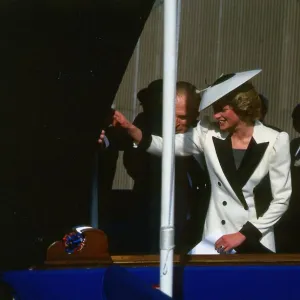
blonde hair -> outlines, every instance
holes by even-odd
[[[250,81],[248,81],[225,96],[219,100],[223,102],[223,104],[231,106],[235,112],[240,118],[242,120],[247,123],[254,123],[256,119],[260,119],[261,115],[261,100],[259,95]]]

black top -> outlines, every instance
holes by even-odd
[[[240,166],[243,159],[244,155],[246,151],[245,149],[233,149],[233,154],[236,167],[237,170]]]

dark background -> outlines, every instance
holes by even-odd
[[[77,224],[86,224],[89,220],[89,203],[91,188],[92,165],[95,151],[97,146],[96,142],[100,129],[105,126],[104,121],[141,32],[155,0],[59,1],[43,1],[13,0],[0,2],[0,29],[1,43],[0,62],[1,85],[0,89],[1,109],[1,150],[0,221],[2,228],[2,241],[0,259],[11,265],[11,261],[30,264],[39,258],[43,259],[44,250],[53,240],[61,238],[66,229]]]

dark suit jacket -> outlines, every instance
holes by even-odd
[[[175,216],[174,220],[175,226],[175,252],[186,252],[197,237],[201,237],[208,205],[209,194],[210,186],[207,172],[203,170],[193,156],[187,157],[175,157]],[[135,180],[133,191],[135,195],[143,204],[144,212],[141,214],[144,216],[141,221],[148,223],[145,225],[149,230],[148,239],[151,245],[149,245],[150,252],[155,253],[159,252],[159,240],[161,193],[161,157],[152,155],[141,149],[130,146],[124,152],[124,165],[128,173]],[[156,134],[160,135],[162,130],[160,121],[156,119],[148,119],[147,114],[141,113],[135,119],[134,124],[142,130],[146,134]],[[191,217],[187,221],[187,216]]]
[[[292,193],[288,210],[279,222],[275,229],[276,239],[277,252],[282,253],[300,253],[300,243],[299,239],[300,225],[300,189],[299,185],[300,181],[300,166],[295,162],[300,159],[300,152],[295,156],[297,150],[300,145],[300,137],[292,140],[290,145],[291,157],[291,167],[292,189]]]

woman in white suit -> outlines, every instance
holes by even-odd
[[[214,242],[216,250],[220,253],[229,253],[233,251],[244,253],[275,252],[274,231],[273,227],[287,209],[291,193],[290,170],[289,136],[284,132],[279,132],[265,126],[259,120],[261,103],[258,94],[249,80],[262,70],[258,70],[225,75],[221,77],[204,92],[200,106],[201,110],[213,105],[215,122],[201,121],[193,131],[176,135],[175,140],[175,149],[176,155],[194,155],[204,152],[211,182],[211,196],[202,239],[206,239],[211,236],[217,236]],[[128,133],[139,146],[154,154],[161,154],[163,138],[156,136],[143,136],[141,131],[126,120],[122,113],[116,112],[114,118],[123,127],[127,129]],[[192,253],[200,254],[196,247]],[[103,131],[100,140],[104,136]]]

